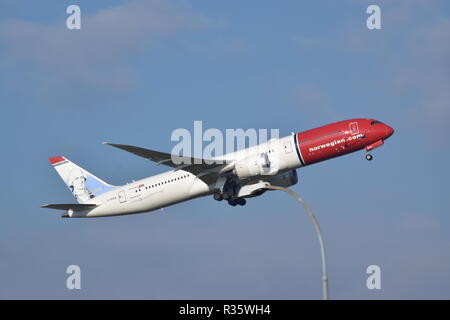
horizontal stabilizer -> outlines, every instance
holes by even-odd
[[[48,208],[60,210],[72,210],[76,211],[93,208],[97,206],[96,204],[49,204],[41,206],[43,208]]]

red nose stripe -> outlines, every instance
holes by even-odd
[[[52,165],[53,163],[53,165],[63,161],[65,160],[65,158],[61,156],[55,156],[57,157],[52,157],[47,160],[49,160]]]

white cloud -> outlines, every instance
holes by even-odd
[[[125,92],[133,88],[136,80],[133,61],[138,54],[161,45],[162,39],[182,33],[200,30],[210,25],[212,21],[204,16],[196,13],[188,5],[160,0],[143,1],[136,0],[92,14],[82,12],[82,30],[67,30],[64,21],[49,25],[17,20],[4,21],[0,23],[0,45],[3,49],[0,68],[4,71],[17,72],[24,72],[24,76],[16,83],[8,83],[11,87],[23,85],[24,78],[29,77],[34,88],[35,93],[42,96],[55,97],[57,92],[67,99],[65,95],[75,91],[85,90],[94,95],[99,94]]]
[[[372,74],[366,85],[375,91],[391,100],[393,104],[378,105],[375,107],[388,109],[397,108],[414,126],[432,124],[444,130],[448,130],[448,120],[450,113],[450,18],[442,8],[443,1],[426,2],[420,1],[381,1],[382,23],[382,30],[368,31],[359,18],[348,22],[335,34],[329,37],[322,38],[297,35],[291,37],[292,43],[300,49],[321,52],[329,51],[337,55],[353,56],[357,59],[366,58],[368,65],[376,65],[380,67],[376,73]],[[355,70],[355,77],[350,79],[357,85],[358,81],[357,76],[366,71]]]

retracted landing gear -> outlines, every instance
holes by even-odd
[[[374,158],[373,157],[371,154],[367,153],[365,157],[366,159],[366,160],[370,161]]]

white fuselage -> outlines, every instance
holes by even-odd
[[[70,217],[94,217],[120,215],[144,212],[155,210],[181,202],[213,193],[215,188],[215,182],[210,184],[205,183],[202,179],[191,173],[181,170],[172,170],[167,172],[143,179],[115,188],[111,191],[102,194],[86,202],[99,205],[93,209],[71,212]],[[238,161],[257,154],[265,153],[271,162],[276,164],[277,168],[277,173],[280,173],[301,167],[302,165],[296,150],[294,134],[286,137],[278,139],[272,139],[267,142],[253,147],[230,153],[215,159],[229,160]]]

